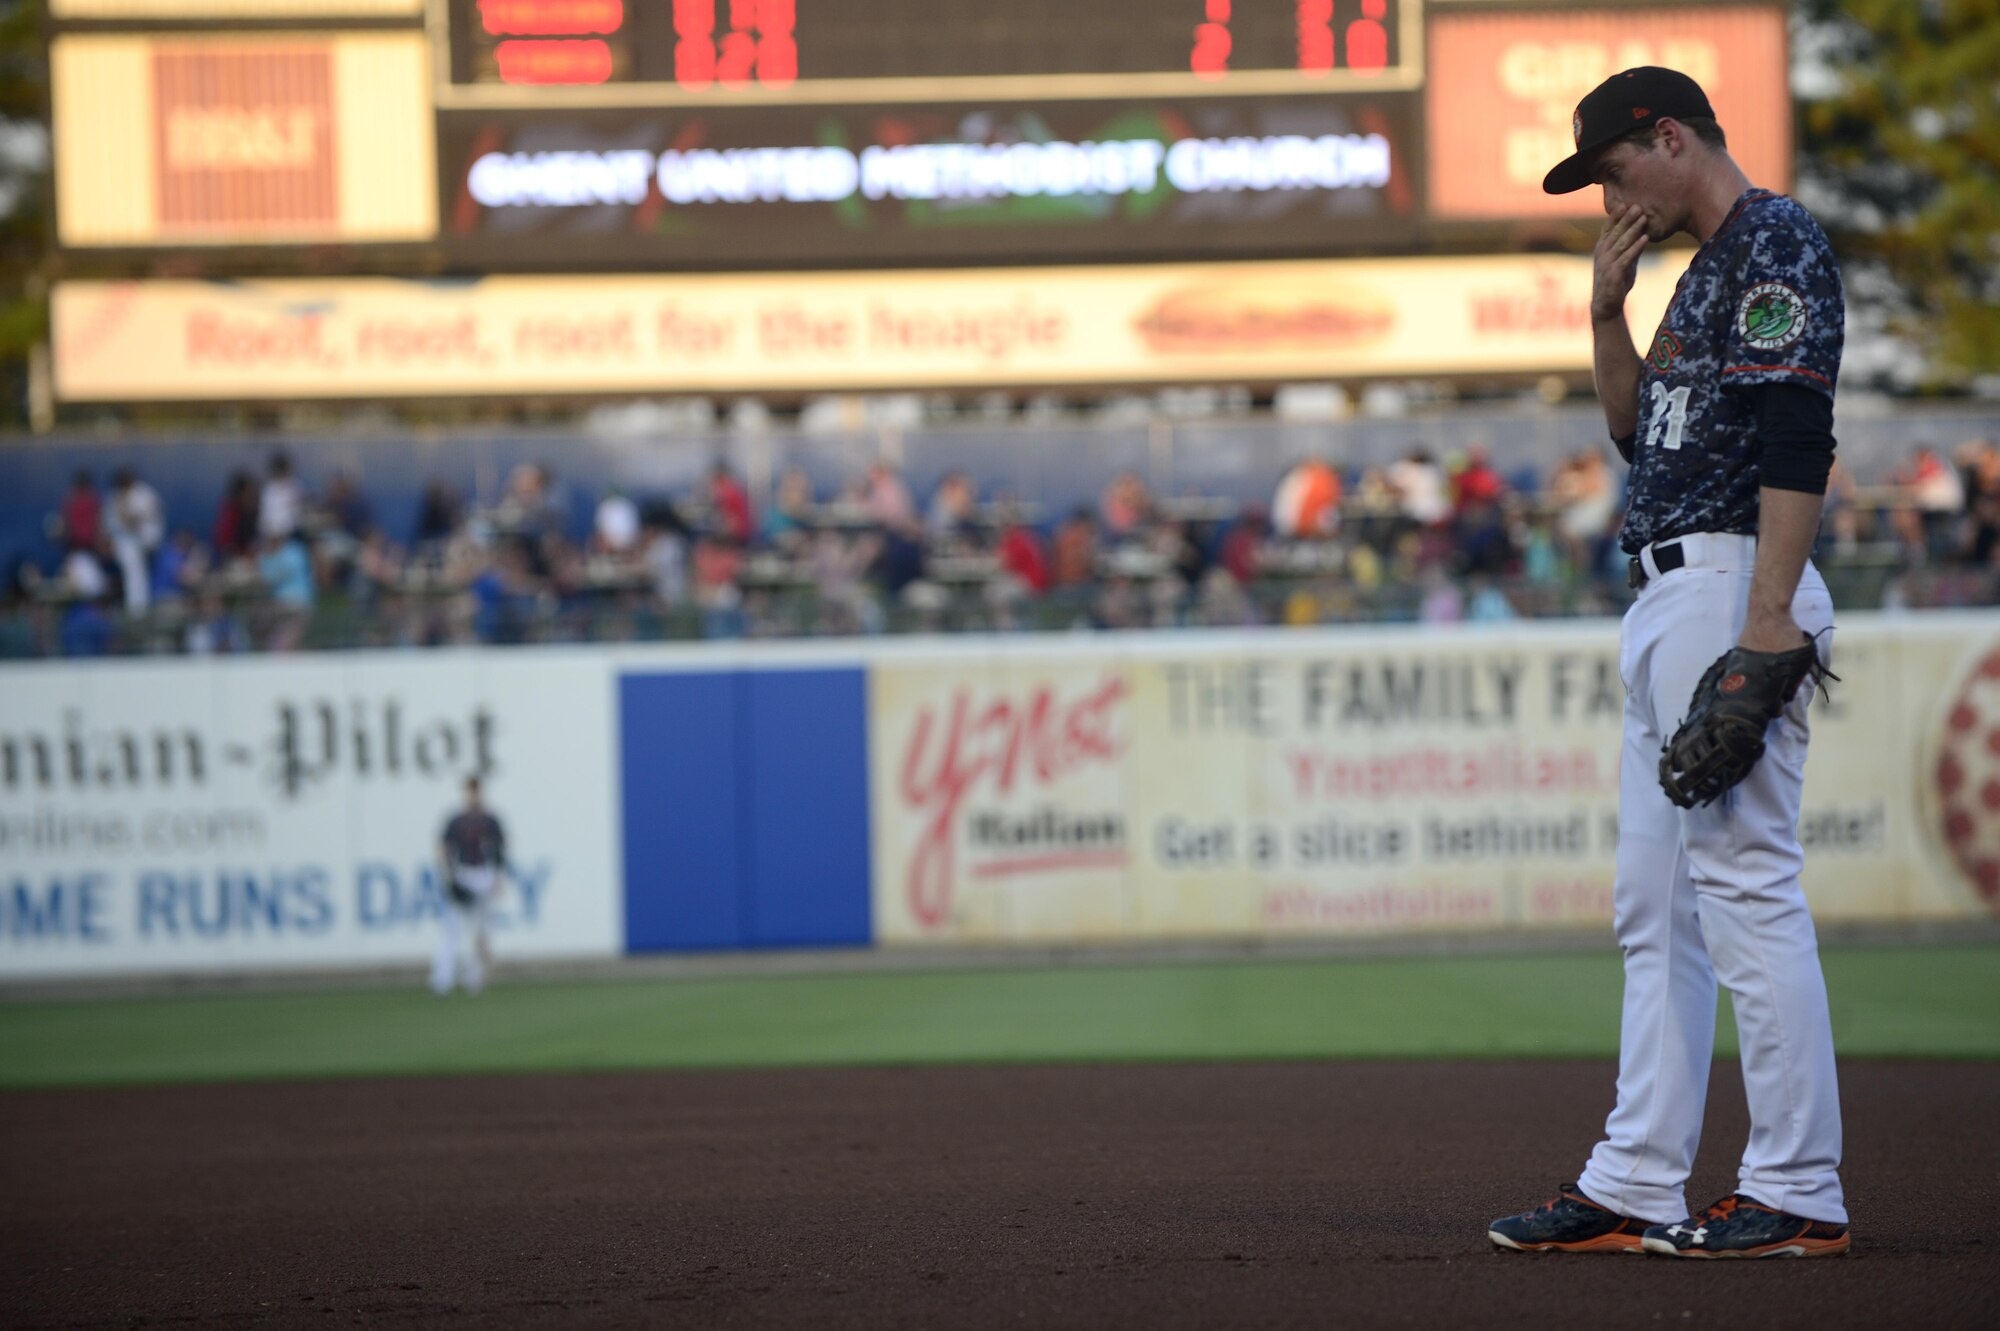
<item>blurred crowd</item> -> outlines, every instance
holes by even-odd
[[[1615,611],[1626,602],[1626,558],[1616,545],[1624,478],[1601,447],[1583,447],[1546,472],[1502,473],[1478,447],[1441,458],[1419,446],[1386,467],[1344,468],[1325,458],[1302,458],[1276,477],[1267,501],[1157,494],[1134,472],[1113,477],[1093,503],[1050,514],[953,471],[920,496],[887,460],[826,489],[797,467],[780,471],[760,493],[722,461],[688,492],[640,495],[613,488],[598,496],[587,525],[548,465],[519,464],[484,503],[430,480],[405,531],[387,531],[357,476],[336,470],[310,489],[283,451],[231,476],[210,513],[170,514],[147,479],[125,466],[103,478],[80,468],[47,523],[59,559],[15,558],[0,606],[0,654],[21,656],[692,637],[725,638],[924,631],[1310,624],[1362,619],[1440,622]],[[1991,600],[2000,559],[2000,446],[1974,439],[1946,453],[1920,445],[1885,483],[1864,487],[1836,466],[1818,553],[1823,566],[1874,569],[1873,604]],[[1925,571],[1973,574],[1945,594]]]

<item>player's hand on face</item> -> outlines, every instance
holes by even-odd
[[[1634,285],[1637,263],[1649,240],[1642,210],[1636,204],[1628,206],[1608,222],[1595,247],[1591,311],[1594,321],[1607,322],[1622,315],[1626,297]]]

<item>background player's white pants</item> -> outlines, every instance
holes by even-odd
[[[473,892],[474,899],[471,905],[459,905],[447,890],[440,918],[440,931],[430,979],[431,989],[440,995],[449,993],[455,984],[461,984],[469,992],[478,992],[484,984],[489,908],[495,877],[489,870],[483,873],[460,869],[459,880]]]
[[[1700,676],[1737,639],[1746,617],[1754,554],[1751,537],[1690,537],[1690,566],[1653,579],[1626,615],[1621,636],[1621,672],[1627,689],[1614,907],[1616,933],[1626,960],[1617,1104],[1578,1184],[1588,1196],[1623,1214],[1663,1224],[1689,1215],[1684,1187],[1699,1141],[1712,1060],[1718,977],[1733,999],[1752,1126],[1737,1189],[1765,1205],[1828,1223],[1847,1220],[1838,1171],[1842,1146],[1834,1050],[1815,930],[1798,880],[1804,857],[1797,836],[1808,735],[1809,690],[1804,688],[1767,735],[1767,752],[1747,779],[1711,806],[1682,811],[1667,800],[1656,779],[1662,743],[1679,726]],[[1808,564],[1792,609],[1796,621],[1830,651],[1833,604],[1819,573]]]

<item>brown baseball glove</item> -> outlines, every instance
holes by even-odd
[[[1734,646],[1709,666],[1693,692],[1687,716],[1663,749],[1658,771],[1661,785],[1670,800],[1684,809],[1711,803],[1746,777],[1765,753],[1765,732],[1808,679],[1824,691],[1826,681],[1839,679],[1820,663],[1814,642],[1808,636],[1800,647],[1781,652],[1757,652]]]

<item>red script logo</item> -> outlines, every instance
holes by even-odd
[[[942,724],[937,710],[927,706],[919,711],[900,768],[899,793],[904,805],[924,818],[923,832],[909,862],[906,885],[910,907],[921,925],[934,928],[947,920],[953,898],[955,832],[967,799],[984,784],[995,794],[1008,795],[1023,780],[1038,789],[1086,767],[1115,762],[1125,745],[1115,728],[1117,707],[1131,691],[1124,678],[1112,677],[1071,701],[1060,700],[1053,686],[1039,685],[1020,700],[1003,696],[976,703],[969,689],[955,690]]]

